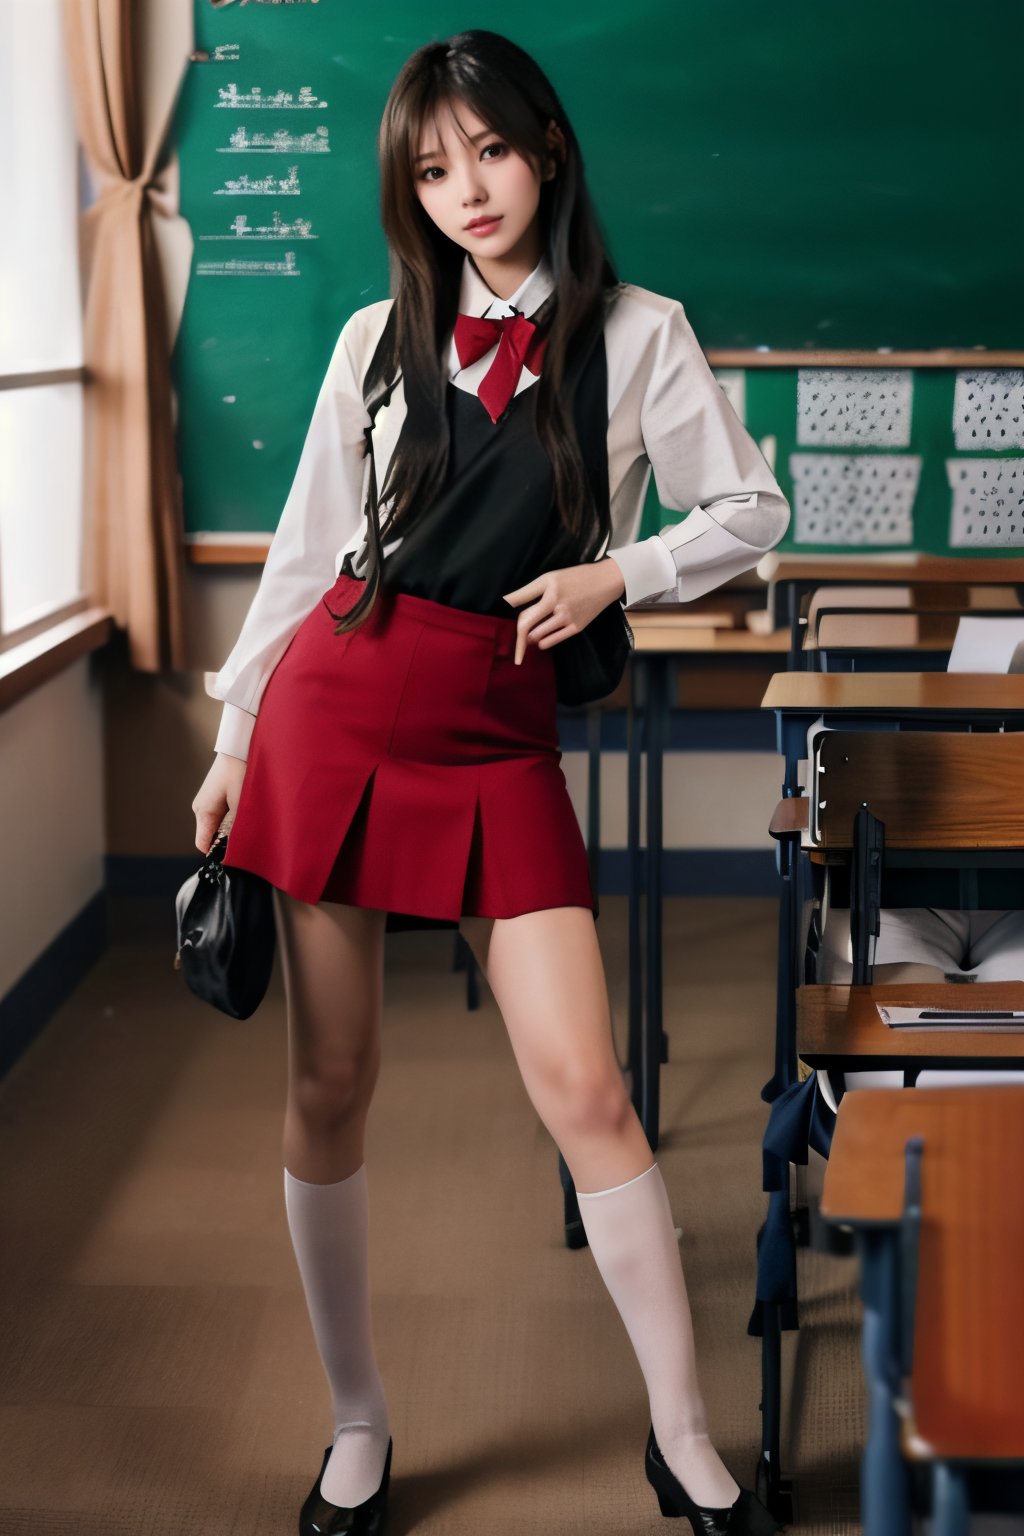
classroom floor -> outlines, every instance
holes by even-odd
[[[0,1536],[274,1536],[291,1531],[329,1439],[328,1399],[286,1230],[280,1148],[286,1026],[279,970],[255,1018],[232,1022],[191,997],[173,966],[173,920],[160,906],[135,901],[112,906],[113,945],[0,1087],[1,1220],[6,1250],[0,1345]],[[389,1536],[511,1536],[534,1530],[549,1536],[652,1536],[664,1527],[641,1465],[649,1420],[640,1370],[588,1251],[564,1248],[555,1147],[529,1104],[486,982],[478,1012],[465,1009],[465,974],[451,969],[451,933],[389,935],[383,1066],[371,1116],[367,1154],[377,1349],[391,1402],[394,1455]],[[772,1055],[775,906],[769,899],[667,900],[665,923],[665,1017],[672,1059],[663,1069],[661,1165],[679,1226],[713,1434],[736,1477],[750,1483],[759,1443],[759,1343],[744,1332],[752,1303],[754,1241],[766,1200],[760,1188],[761,1089]],[[857,1528],[857,1462],[864,1427],[854,1260],[801,1252],[802,1330],[785,1338],[787,1372],[801,1384],[790,1420],[789,1466],[799,1479],[800,1532],[844,1534]],[[603,898],[599,929],[621,1053],[626,1019],[624,899]]]

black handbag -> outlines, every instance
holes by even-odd
[[[557,699],[566,706],[585,705],[607,696],[619,685],[634,644],[633,633],[618,598],[599,612],[582,631],[550,648],[555,670]]]
[[[182,885],[175,898],[178,948],[175,963],[191,992],[229,1016],[240,1019],[249,1018],[266,994],[272,969],[276,935],[271,884],[252,872],[222,864],[228,836],[225,832],[216,838],[199,869]]]

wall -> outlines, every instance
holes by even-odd
[[[103,727],[102,693],[93,658],[86,656],[0,714],[0,846],[3,850],[4,920],[0,928],[0,999],[5,996],[68,926],[74,924],[102,890],[104,878]],[[19,1027],[19,1021],[0,1017],[0,1030]],[[32,1005],[23,999],[22,1012]]]

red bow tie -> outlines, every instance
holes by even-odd
[[[454,326],[454,339],[460,363],[464,368],[482,357],[498,342],[498,349],[494,360],[481,382],[477,394],[495,424],[514,394],[524,365],[534,374],[539,374],[547,339],[536,335],[537,326],[522,313],[500,318],[481,318],[459,313]]]

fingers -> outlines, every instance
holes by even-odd
[[[218,827],[219,819],[216,815],[206,812],[196,812],[196,846],[204,855],[208,852],[214,841]]]
[[[520,664],[528,643],[537,644],[539,648],[547,649],[551,644],[560,642],[578,632],[578,628],[568,616],[564,604],[559,604],[554,610],[540,613],[536,621],[529,621],[527,612],[520,621],[515,658],[516,664]],[[541,641],[548,641],[547,645],[541,645]]]
[[[543,640],[538,641],[538,649],[549,649],[571,638],[580,632],[576,626],[570,625],[561,628],[545,636]]]

